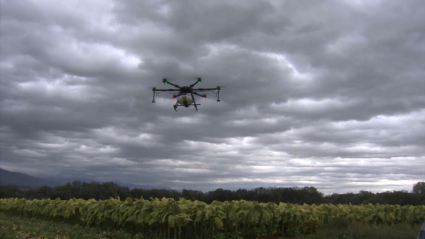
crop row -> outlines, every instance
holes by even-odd
[[[210,204],[198,201],[189,201],[184,199],[176,200],[169,198],[147,200],[141,199],[135,200],[128,198],[124,201],[113,199],[99,201],[78,199],[64,200],[50,200],[0,199],[0,211],[18,215],[30,216],[42,219],[66,221],[91,226],[98,226],[113,229],[120,229],[141,234],[148,238],[234,238],[250,236],[256,237],[267,236],[277,236],[312,233],[328,221],[344,219],[360,223],[375,224],[419,223],[425,220],[425,206],[371,205],[373,204],[359,206],[349,205],[332,205],[328,204],[316,205],[301,205],[282,203],[260,203],[253,201],[239,201],[221,202],[215,201]]]

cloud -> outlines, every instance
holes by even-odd
[[[52,4],[49,0],[28,1],[2,1],[1,17],[0,104],[1,167],[38,176],[69,176],[105,180],[203,190],[249,188],[260,186],[314,186],[326,193],[364,190],[381,191],[385,189],[410,190],[413,184],[423,179],[425,105],[425,76],[424,7],[419,0],[399,1],[319,1],[301,2],[262,1],[145,1],[63,2]],[[173,110],[174,101],[170,94],[158,94],[155,105],[151,103],[152,87],[161,87],[161,79],[165,78],[178,85],[192,84],[198,77],[202,77],[201,87],[221,86],[220,103],[216,102],[213,93],[208,93],[207,99],[196,99],[201,105],[197,113],[193,108]]]

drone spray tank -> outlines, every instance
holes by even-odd
[[[179,104],[184,105],[186,108],[193,103],[193,98],[189,95],[180,95],[182,96],[178,96],[177,100]]]

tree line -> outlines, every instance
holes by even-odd
[[[182,191],[161,189],[131,189],[117,185],[111,182],[103,183],[90,183],[75,181],[61,186],[53,187],[44,186],[36,189],[21,189],[17,186],[13,185],[0,185],[0,198],[51,199],[59,198],[65,200],[75,198],[103,200],[111,198],[119,198],[124,201],[127,197],[139,199],[160,198],[164,197],[177,199],[182,198],[190,200],[197,200],[210,203],[215,200],[220,201],[242,200],[264,202],[272,202],[277,203],[281,202],[299,204],[321,204],[325,203],[334,204],[348,204],[357,205],[370,203],[375,204],[425,205],[425,182],[419,182],[414,185],[411,192],[405,191],[391,191],[376,193],[365,191],[361,191],[357,193],[349,193],[325,195],[313,187],[291,187],[287,188],[279,187],[272,187],[266,188],[262,187],[251,189],[226,190],[221,188],[211,191],[205,193],[201,191],[183,189]]]

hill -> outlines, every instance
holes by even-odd
[[[61,185],[63,183],[57,181],[36,177],[21,173],[8,171],[0,168],[0,184],[9,185],[16,185],[20,187],[21,188],[37,188],[43,186],[47,186],[52,187]]]

